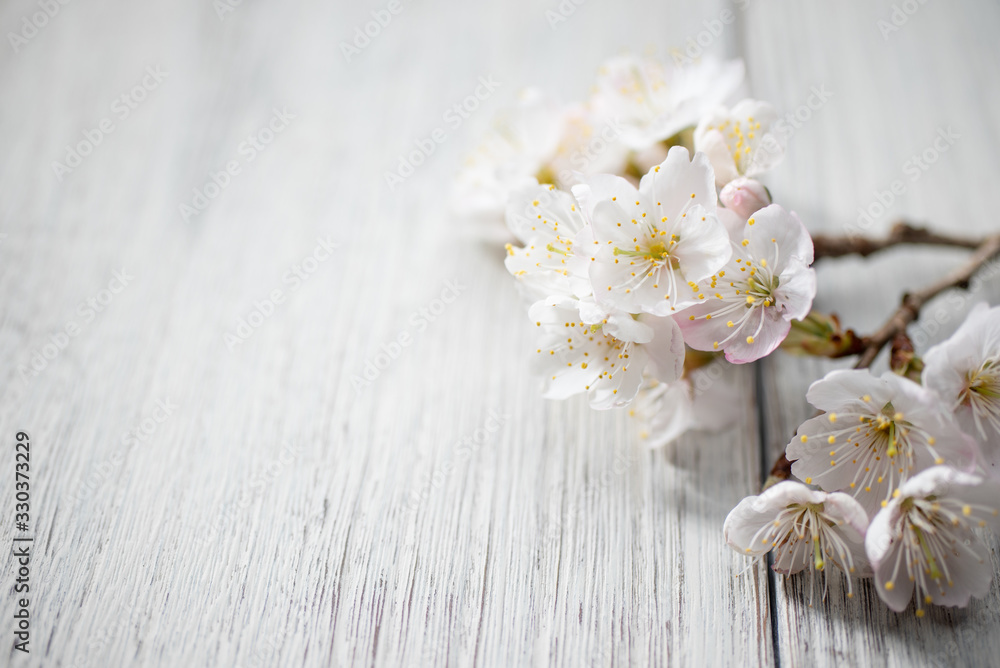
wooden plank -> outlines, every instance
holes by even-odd
[[[119,4],[67,4],[21,51],[0,60],[0,85],[11,102],[0,108],[0,226],[3,232],[0,428],[7,439],[19,428],[31,432],[35,545],[32,654],[1,653],[12,665],[241,665],[671,665],[764,664],[772,662],[766,580],[760,567],[734,578],[744,562],[721,543],[721,524],[730,507],[755,488],[760,475],[752,376],[744,370],[726,378],[747,398],[739,425],[719,436],[692,435],[667,452],[642,451],[624,415],[594,413],[582,402],[542,403],[526,363],[533,335],[497,250],[448,215],[445,199],[451,175],[495,109],[511,102],[520,84],[544,84],[567,97],[584,95],[597,63],[620,48],[685,43],[721,12],[720,4],[701,5],[697,14],[681,2],[580,6],[553,31],[542,6],[526,2],[484,8],[441,2],[410,3],[348,64],[340,47],[380,6],[240,4],[220,19],[211,3]],[[397,192],[388,191],[383,174],[484,77],[492,74],[504,84]],[[51,166],[107,116],[116,128],[60,182]],[[205,208],[186,220],[179,209],[232,161],[241,169]],[[71,320],[81,329],[36,377],[18,372]],[[141,83],[148,65],[169,72],[124,119],[116,115],[114,101]],[[350,380],[404,332],[412,339],[367,387]],[[96,298],[121,268],[135,278],[87,321],[77,305]],[[251,152],[243,142],[269,124],[276,108],[293,117],[263,150]],[[468,287],[434,318],[411,315],[433,305],[450,279]],[[0,26],[16,27],[36,6],[21,3],[0,8]],[[319,237],[338,247],[313,265]],[[729,28],[711,47],[723,51],[738,36]],[[13,601],[4,588],[0,616],[11,620]],[[0,497],[11,499],[11,479],[0,475]],[[8,545],[13,527],[0,521],[0,542]],[[14,571],[6,559],[0,566],[5,589]],[[244,319],[251,336],[232,344]]]
[[[996,84],[1000,79],[1000,53],[990,34],[1000,18],[995,4],[922,4],[898,30],[882,34],[877,21],[891,19],[892,3],[837,4],[775,2],[752,5],[745,14],[748,56],[755,96],[773,101],[787,113],[804,107],[813,86],[825,86],[832,94],[829,102],[810,112],[792,139],[786,162],[769,179],[778,200],[799,211],[810,230],[840,233],[856,230],[878,235],[900,216],[929,223],[934,229],[971,234],[997,230],[985,176],[997,172]],[[808,577],[777,578],[778,658],[781,665],[879,665],[902,666],[983,665],[994,664],[1000,643],[995,631],[1000,623],[997,579],[987,597],[962,610],[933,609],[922,619],[889,611],[867,583],[849,601],[841,577],[832,578],[828,596],[822,601],[819,588],[810,603]],[[836,312],[860,332],[870,331],[885,319],[905,289],[926,284],[960,261],[962,252],[906,249],[892,251],[867,261],[852,258],[821,263],[816,309]],[[764,365],[769,455],[773,460],[811,410],[803,398],[809,383],[841,365],[779,356]],[[973,300],[943,297],[932,304],[912,333],[920,351],[955,330]],[[911,156],[931,150],[938,131],[949,128],[960,136],[947,151],[914,172]],[[1000,287],[995,280],[975,286],[974,297],[997,303]],[[886,202],[887,210],[879,214],[879,198],[898,179],[906,193]],[[859,206],[874,213],[869,227],[859,223]],[[995,562],[999,542],[990,538]],[[758,35],[777,35],[782,39],[753,39]]]

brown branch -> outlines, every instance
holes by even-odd
[[[855,254],[864,257],[894,246],[903,244],[918,245],[935,245],[971,249],[979,247],[984,241],[983,239],[972,239],[939,234],[924,228],[915,226],[905,221],[899,221],[893,225],[888,236],[883,239],[871,239],[858,236],[832,236],[820,234],[813,236],[815,259],[844,256]]]
[[[907,328],[919,315],[920,311],[927,302],[946,290],[952,288],[966,289],[973,276],[981,267],[1000,253],[1000,234],[987,237],[975,246],[975,252],[960,266],[936,282],[921,290],[903,295],[901,304],[881,328],[869,337],[865,338],[866,345],[854,368],[859,369],[869,367],[881,350],[898,336],[905,333]],[[792,465],[783,452],[772,468],[764,486],[764,490],[780,481],[790,478]]]
[[[904,295],[901,304],[883,326],[868,338],[867,346],[857,362],[854,368],[866,368],[871,364],[884,346],[900,333],[905,333],[907,326],[917,318],[923,306],[930,300],[945,290],[952,288],[967,288],[972,276],[987,262],[1000,253],[1000,234],[987,237],[977,246],[975,252],[961,265],[933,284],[921,290]]]

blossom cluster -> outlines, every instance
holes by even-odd
[[[802,424],[785,450],[792,474],[801,481],[783,480],[758,495],[743,500],[727,518],[724,530],[727,542],[741,553],[758,556],[774,551],[774,569],[780,572],[822,571],[828,561],[847,573],[873,576],[879,596],[895,611],[905,610],[916,592],[916,615],[924,616],[924,605],[966,606],[971,596],[985,596],[991,585],[993,566],[988,548],[976,531],[984,527],[1000,533],[1000,420],[1000,309],[978,304],[953,337],[928,350],[919,382],[890,371],[878,376],[865,369],[835,371],[811,385],[806,399],[822,413]]]
[[[734,364],[750,363],[774,351],[788,334],[792,321],[808,315],[816,289],[811,238],[799,218],[773,202],[767,189],[755,178],[779,162],[785,149],[771,128],[779,116],[768,103],[746,99],[731,107],[723,106],[742,85],[743,63],[711,61],[685,67],[665,65],[650,59],[622,56],[602,66],[592,98],[585,105],[559,106],[537,91],[529,91],[515,111],[470,162],[457,186],[458,201],[486,212],[505,204],[506,224],[518,243],[507,245],[506,266],[530,304],[529,318],[539,331],[534,364],[544,383],[544,397],[560,399],[584,393],[596,410],[628,406],[640,398],[637,412],[648,416],[653,445],[661,444],[698,425],[689,372],[696,360],[712,360],[712,355],[688,355],[688,350],[717,354]]]
[[[537,89],[528,90],[472,157],[455,183],[455,207],[464,213],[504,218],[511,237],[504,264],[527,302],[529,321],[539,333],[532,360],[547,399],[585,395],[594,409],[630,408],[651,448],[670,442],[691,428],[723,428],[733,420],[733,388],[722,381],[698,387],[698,376],[717,361],[740,365],[762,359],[783,344],[809,354],[843,356],[826,332],[840,333],[836,318],[810,312],[817,289],[812,238],[798,217],[775,202],[759,177],[778,164],[785,152],[777,111],[768,103],[740,97],[745,69],[740,61],[707,60],[683,66],[623,55],[604,64],[588,101],[564,106]],[[875,578],[878,593],[894,611],[907,608],[915,590],[918,616],[926,604],[963,605],[990,587],[993,563],[977,531],[987,526],[1000,531],[1000,310],[979,305],[953,337],[902,367],[878,376],[866,369],[834,371],[811,386],[806,399],[821,412],[801,425],[785,452],[791,476],[744,500],[728,515],[723,532],[728,543],[741,553],[760,558],[770,552],[777,572],[824,571],[829,563],[848,574]]]

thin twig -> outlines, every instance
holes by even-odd
[[[975,251],[964,263],[935,283],[921,290],[904,295],[901,304],[883,326],[868,338],[867,345],[854,368],[866,368],[872,363],[882,348],[898,334],[906,331],[907,326],[918,317],[921,309],[927,302],[945,290],[952,288],[967,288],[972,276],[987,262],[1000,253],[1000,234],[987,237],[977,246]]]
[[[981,267],[1000,253],[1000,234],[985,237],[975,248],[975,252],[960,266],[936,282],[921,290],[904,295],[900,305],[880,329],[865,339],[866,345],[854,368],[859,369],[869,367],[882,349],[899,334],[905,333],[907,328],[919,315],[920,311],[928,301],[950,288],[967,288],[970,280]],[[791,475],[791,463],[783,452],[774,465],[764,486],[765,489],[779,481],[788,479]]]
[[[816,259],[843,256],[855,254],[864,257],[894,246],[903,244],[948,246],[969,249],[976,249],[986,240],[950,236],[933,232],[925,228],[916,226],[904,221],[899,221],[893,225],[888,236],[883,239],[871,239],[863,237],[847,236],[842,237],[817,234],[813,238]]]

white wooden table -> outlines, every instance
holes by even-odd
[[[623,49],[683,47],[728,7],[737,19],[711,40],[710,51],[746,59],[752,94],[804,119],[769,186],[813,231],[842,232],[898,178],[907,188],[865,232],[878,235],[899,215],[969,234],[997,229],[996,176],[1000,170],[1000,8],[993,2],[927,2],[885,37],[877,22],[891,20],[891,2],[710,2],[562,3],[569,19],[550,26],[560,2],[408,2],[348,63],[341,45],[388,3],[73,2],[63,6],[36,31],[24,28],[40,5],[21,0],[0,7],[0,28],[22,36],[0,49],[0,362],[4,376],[0,436],[11,445],[18,429],[32,435],[31,655],[11,650],[15,562],[0,561],[1,666],[616,665],[994,665],[1000,652],[1000,588],[959,612],[935,608],[923,619],[888,612],[867,584],[849,601],[838,580],[810,607],[806,580],[775,578],[725,547],[720,529],[728,509],[758,488],[765,466],[809,411],[803,389],[833,365],[776,355],[756,369],[736,369],[725,379],[743,389],[738,426],[718,435],[692,434],[664,451],[643,451],[621,414],[591,412],[583,401],[542,402],[527,365],[532,335],[497,246],[447,213],[450,179],[497,109],[509,105],[520,87],[537,83],[568,99],[583,97],[599,62]],[[870,259],[823,262],[816,308],[836,311],[861,332],[878,324],[906,287],[927,283],[960,260],[963,252],[903,249]],[[403,184],[390,191],[383,175],[436,127],[447,127],[446,140]],[[956,328],[969,302],[933,304],[917,338],[925,346]],[[481,76],[501,84],[457,129],[443,124],[443,113],[475,89]],[[0,477],[0,545],[14,537],[13,447]],[[949,127],[960,137],[914,178],[906,163]],[[1000,301],[999,277],[976,287],[975,296]],[[804,108],[814,86],[833,92],[827,103]],[[97,143],[77,162],[66,151],[89,137]],[[406,342],[391,361],[376,356],[400,337]],[[360,385],[368,360],[386,367]]]

